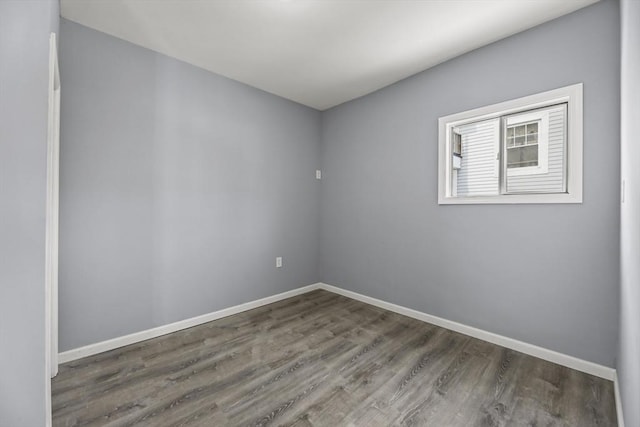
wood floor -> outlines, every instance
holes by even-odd
[[[580,426],[616,426],[613,386],[611,382],[324,291],[316,291],[179,332],[62,365],[53,383],[53,426],[331,426]]]

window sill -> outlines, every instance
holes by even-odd
[[[519,194],[505,195],[485,196],[463,197],[440,197],[438,201],[438,205],[485,204],[578,204],[582,203],[582,195],[562,193],[556,194]]]

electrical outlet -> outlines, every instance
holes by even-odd
[[[281,268],[283,265],[283,261],[282,257],[277,257],[276,260],[276,266],[277,268]]]
[[[322,175],[322,174],[321,170],[316,170],[316,179],[319,180],[321,179]]]

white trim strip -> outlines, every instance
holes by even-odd
[[[616,376],[615,369],[503,336],[391,303],[323,283],[317,283],[272,296],[217,311],[166,325],[74,349],[59,354],[59,362],[64,363],[171,333],[279,301],[315,290],[321,289],[422,321],[517,351],[573,369],[615,382]]]
[[[602,378],[613,381],[615,377],[615,369],[611,368],[527,343],[452,321],[370,297],[320,282],[319,288],[335,293],[384,309],[457,332],[517,351],[573,369]]]
[[[47,146],[45,228],[45,257],[44,262],[45,278],[44,285],[45,305],[44,309],[45,331],[45,409],[46,413],[45,426],[50,427],[52,423],[51,378],[57,374],[58,369],[58,227],[59,183],[59,164],[60,84],[56,33],[52,32],[49,37],[48,111]]]
[[[618,376],[616,371],[614,381],[614,392],[616,405],[617,419],[618,427],[624,427],[625,423],[624,422],[624,414],[622,405],[622,401],[619,386],[619,381]]]
[[[146,330],[115,338],[59,353],[58,360],[60,364],[65,363],[143,341],[199,325],[246,311],[319,289],[320,284],[313,284],[307,286],[227,308],[206,314]]]

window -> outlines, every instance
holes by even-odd
[[[439,204],[498,203],[582,203],[582,84],[567,87],[440,118],[439,124]]]
[[[509,125],[507,122],[507,169],[527,168],[525,169],[517,169],[520,171],[535,167],[536,169],[540,167],[539,146],[538,141],[540,121],[526,123]]]

